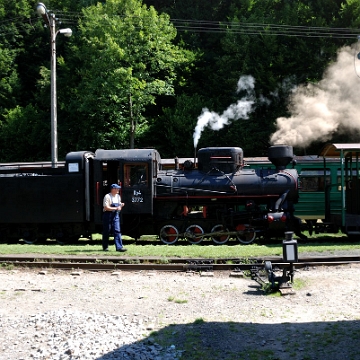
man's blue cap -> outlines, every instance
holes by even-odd
[[[120,189],[121,187],[117,184],[113,184],[109,187],[112,189]]]

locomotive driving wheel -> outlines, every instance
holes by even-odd
[[[191,225],[186,229],[185,234],[185,238],[192,244],[199,244],[203,239],[204,230],[198,225]]]
[[[57,236],[55,239],[57,244],[61,245],[65,245],[71,243],[75,243],[79,238],[79,237],[74,235],[72,236],[68,235],[70,236]]]
[[[177,242],[179,233],[176,227],[172,225],[166,225],[162,227],[160,231],[160,240],[164,243],[170,245],[175,243]]]
[[[31,237],[23,237],[23,242],[29,245],[35,244],[38,240],[37,238]]]
[[[240,243],[244,244],[246,245],[251,243],[255,240],[256,234],[255,229],[246,225],[242,224],[240,224],[236,227],[236,231],[238,232],[236,236]]]
[[[22,231],[22,239],[24,242],[25,243],[31,245],[31,244],[35,244],[38,240],[37,236],[36,235],[35,231],[29,228],[24,228]]]
[[[61,229],[60,227],[56,229],[55,236],[56,243],[60,245],[64,245],[75,242],[79,239],[79,236],[73,234],[71,230],[71,228],[62,227]]]
[[[221,232],[227,232],[228,230],[229,229],[224,228],[224,226],[220,224],[217,225],[216,225],[212,228],[211,233],[220,233],[219,235],[215,235],[211,236],[211,240],[212,239],[214,243],[221,245],[226,243],[229,239],[229,235],[223,234],[225,235],[221,235]]]

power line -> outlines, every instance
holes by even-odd
[[[245,35],[280,36],[312,38],[352,39],[360,34],[360,29],[352,28],[339,28],[323,27],[301,26],[285,25],[258,23],[231,22],[227,21],[211,21],[201,20],[179,19],[170,19],[175,28],[181,32],[204,33],[211,33],[241,35]],[[58,10],[56,15],[60,22],[71,25],[77,25],[79,20],[84,17],[81,13]],[[31,21],[37,21],[38,18],[17,17],[0,21],[0,26],[4,27],[10,24],[17,28],[25,26],[24,23],[32,25]],[[14,28],[8,32],[0,32],[0,35],[6,35],[14,33]],[[140,18],[137,16],[116,16],[122,18]]]
[[[292,28],[305,29],[309,30],[313,29],[317,30],[321,29],[325,29],[341,31],[346,31],[350,29],[348,28],[342,28],[320,27],[316,27],[296,25],[287,25],[275,24],[253,23],[233,22],[219,21],[194,20],[182,19],[170,19],[174,22],[185,23],[205,24],[208,25],[217,25],[235,26],[262,27],[269,27],[267,26],[282,28]]]
[[[358,35],[360,33],[360,29],[342,28],[317,27],[282,25],[272,24],[252,23],[230,22],[206,21],[175,19],[171,19],[175,27],[180,31],[218,33],[225,33],[245,35],[259,35],[282,36],[309,37],[325,37],[351,39]]]

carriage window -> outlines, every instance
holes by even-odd
[[[144,163],[133,163],[129,164],[125,164],[124,167],[124,186],[126,187],[141,186],[143,187],[148,186],[148,164]]]
[[[341,176],[338,176],[337,179],[337,190],[340,191],[342,190],[341,181]],[[346,186],[344,186],[345,191],[346,190]]]
[[[323,169],[303,169],[300,173],[301,191],[306,192],[310,192],[323,191],[325,190],[324,171]],[[326,185],[329,185],[331,183],[330,178],[330,170],[326,170]]]
[[[337,172],[337,190],[340,191],[341,191],[341,169],[338,169]],[[352,178],[356,178],[360,175],[358,175],[356,170],[354,168],[351,172],[351,176]],[[350,174],[350,170],[349,169],[346,175],[344,171],[344,182],[348,181],[349,179]],[[346,189],[346,184],[344,187],[345,191]]]

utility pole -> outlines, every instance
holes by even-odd
[[[57,20],[55,14],[48,11],[46,7],[43,3],[37,3],[37,13],[42,16],[45,22],[49,27],[50,31],[51,53],[51,151],[52,167],[55,168],[57,167],[58,159],[58,148],[57,125],[57,97],[56,74],[56,38],[58,33],[61,33],[68,37],[72,36],[72,31],[70,28],[62,29],[56,31],[56,24]]]

